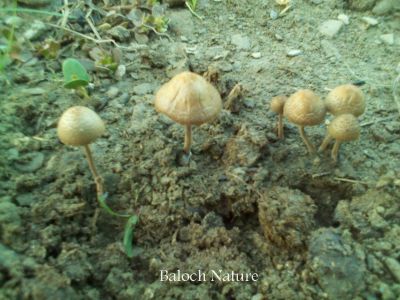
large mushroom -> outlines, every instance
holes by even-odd
[[[103,194],[103,190],[102,179],[99,175],[95,166],[89,145],[89,144],[93,142],[104,133],[105,129],[104,123],[96,113],[87,107],[79,106],[73,106],[65,111],[60,118],[57,128],[58,137],[63,144],[75,146],[83,146],[85,151],[86,157],[88,161],[89,167],[92,173],[96,183],[97,193],[99,197]]]
[[[175,76],[161,87],[156,94],[155,101],[155,107],[157,111],[166,115],[174,121],[185,126],[185,140],[183,149],[186,155],[190,157],[190,152],[192,141],[192,126],[209,122],[215,119],[221,110],[222,106],[221,97],[216,89],[200,75],[186,71]]]
[[[304,89],[305,90],[300,90],[290,96],[286,102],[284,106],[284,116],[291,122],[297,125],[299,129],[301,137],[306,145],[309,152],[314,154],[315,148],[309,141],[305,133],[304,128],[306,126],[312,126],[317,125],[323,122],[325,117],[326,111],[325,106],[323,102],[315,93],[310,90]]]

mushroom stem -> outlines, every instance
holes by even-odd
[[[184,149],[183,149],[186,154],[190,154],[190,152],[192,141],[192,126],[190,125],[186,125],[185,132]]]
[[[321,145],[320,146],[318,151],[320,152],[326,150],[326,149],[328,145],[332,139],[332,137],[328,134],[330,133],[327,133]]]
[[[283,114],[279,114],[278,119],[278,137],[279,139],[283,139],[284,138],[283,125]]]
[[[310,142],[307,137],[304,130],[304,126],[298,126],[299,128],[300,135],[302,139],[306,145],[309,152],[311,154],[315,152],[315,148],[314,147]]]
[[[341,142],[337,140],[336,140],[334,145],[332,149],[331,156],[335,163],[336,162],[337,162],[338,153]]]
[[[103,181],[101,177],[99,176],[96,168],[94,162],[89,145],[84,145],[85,152],[88,163],[96,184],[96,188],[98,196],[99,196],[103,195],[104,191],[103,186]]]

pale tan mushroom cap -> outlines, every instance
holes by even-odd
[[[286,102],[284,106],[284,116],[291,122],[298,125],[303,126],[311,126],[319,124],[323,122],[325,117],[326,111],[325,106],[323,102],[315,93],[310,90],[300,90],[290,96]]]
[[[360,127],[358,123],[357,119],[354,115],[350,114],[343,114],[334,118],[332,122],[328,125],[328,132],[330,136],[339,141],[350,141],[358,139],[360,134]]]
[[[270,108],[271,111],[277,114],[283,114],[283,111],[285,103],[287,99],[287,97],[283,95],[279,95],[271,99]]]
[[[156,95],[155,103],[155,107],[157,111],[166,115],[176,122],[185,125],[199,125],[211,121],[216,118],[222,108],[222,103],[221,98],[217,90],[201,76],[191,72],[183,72],[174,77],[160,88]]]
[[[342,114],[348,113],[352,114],[357,117],[364,113],[366,106],[364,96],[361,90],[356,86],[349,84],[345,84],[347,85],[342,85],[335,88],[329,93],[325,101],[326,108],[331,114],[336,116]]]
[[[58,136],[62,143],[69,145],[77,146],[88,145],[94,141],[104,133],[105,129],[104,123],[101,119],[95,112],[90,109],[86,107],[80,106],[74,106],[65,111],[62,115],[58,123],[57,132]]]

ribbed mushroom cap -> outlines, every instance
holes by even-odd
[[[362,92],[358,87],[351,84],[345,84],[347,85],[342,85],[335,88],[329,93],[325,101],[326,108],[331,114],[336,116],[342,114],[348,113],[352,114],[357,117],[364,113],[366,107],[365,102],[364,96]]]
[[[358,139],[360,134],[360,127],[358,123],[357,119],[354,115],[350,114],[343,114],[334,118],[332,122],[328,125],[328,132],[330,136],[339,141],[350,141]]]
[[[300,90],[290,96],[286,102],[284,106],[284,116],[291,122],[298,125],[303,126],[311,126],[319,124],[323,122],[326,112],[325,106],[323,102],[315,93],[310,90],[304,89],[306,90]]]
[[[287,97],[283,95],[279,95],[271,99],[270,108],[270,110],[276,113],[277,114],[282,114],[283,112],[284,106],[287,99]]]
[[[104,123],[101,119],[95,112],[90,109],[86,107],[80,106],[74,106],[65,111],[62,115],[58,123],[57,132],[58,136],[62,143],[69,145],[77,146],[88,145],[94,141],[104,133],[105,129]]]
[[[214,120],[221,110],[222,106],[221,98],[217,90],[201,76],[191,72],[184,72],[175,76],[168,82],[163,85],[156,94],[155,107],[157,111],[166,115],[176,122],[185,125],[199,125]]]

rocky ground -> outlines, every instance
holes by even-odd
[[[400,188],[400,120],[393,94],[400,93],[392,84],[400,71],[400,13],[397,1],[349,1],[299,0],[280,5],[274,1],[199,1],[195,11],[202,19],[195,17],[185,6],[173,6],[160,11],[170,20],[167,31],[144,30],[131,13],[133,8],[149,14],[150,9],[108,1],[69,1],[68,9],[61,3],[22,0],[19,7],[57,12],[59,16],[20,12],[16,14],[0,10],[0,28],[5,37],[14,29],[13,50],[1,77],[0,126],[0,299],[398,299],[400,295]],[[276,138],[276,115],[268,110],[271,97],[282,94],[290,95],[299,89],[311,89],[324,98],[333,87],[346,83],[359,83],[367,101],[367,111],[360,117],[361,135],[359,140],[342,144],[338,163],[333,163],[329,152],[309,155],[295,125],[285,121],[285,140]],[[226,105],[216,121],[194,128],[193,156],[189,165],[179,163],[185,128],[156,112],[153,106],[154,94],[161,85],[184,69],[208,76],[220,93]],[[74,105],[85,105],[96,111],[106,123],[106,134],[92,145],[93,155],[109,196],[106,202],[117,212],[138,213],[140,220],[135,230],[133,259],[126,256],[122,244],[124,222],[101,211],[94,222],[97,209],[95,187],[82,149],[62,145],[57,138],[56,125],[61,112]],[[160,269],[174,272],[179,269],[188,272],[218,270],[260,274],[256,282],[160,282]],[[80,59],[91,76],[88,101],[63,87],[61,65],[66,57]],[[119,67],[110,71],[98,66],[95,55],[99,50],[108,54]],[[326,125],[305,128],[312,143],[318,146],[324,138]],[[43,52],[55,43],[53,55]],[[4,37],[0,42],[3,48],[9,41]],[[235,98],[227,96],[236,87]]]

